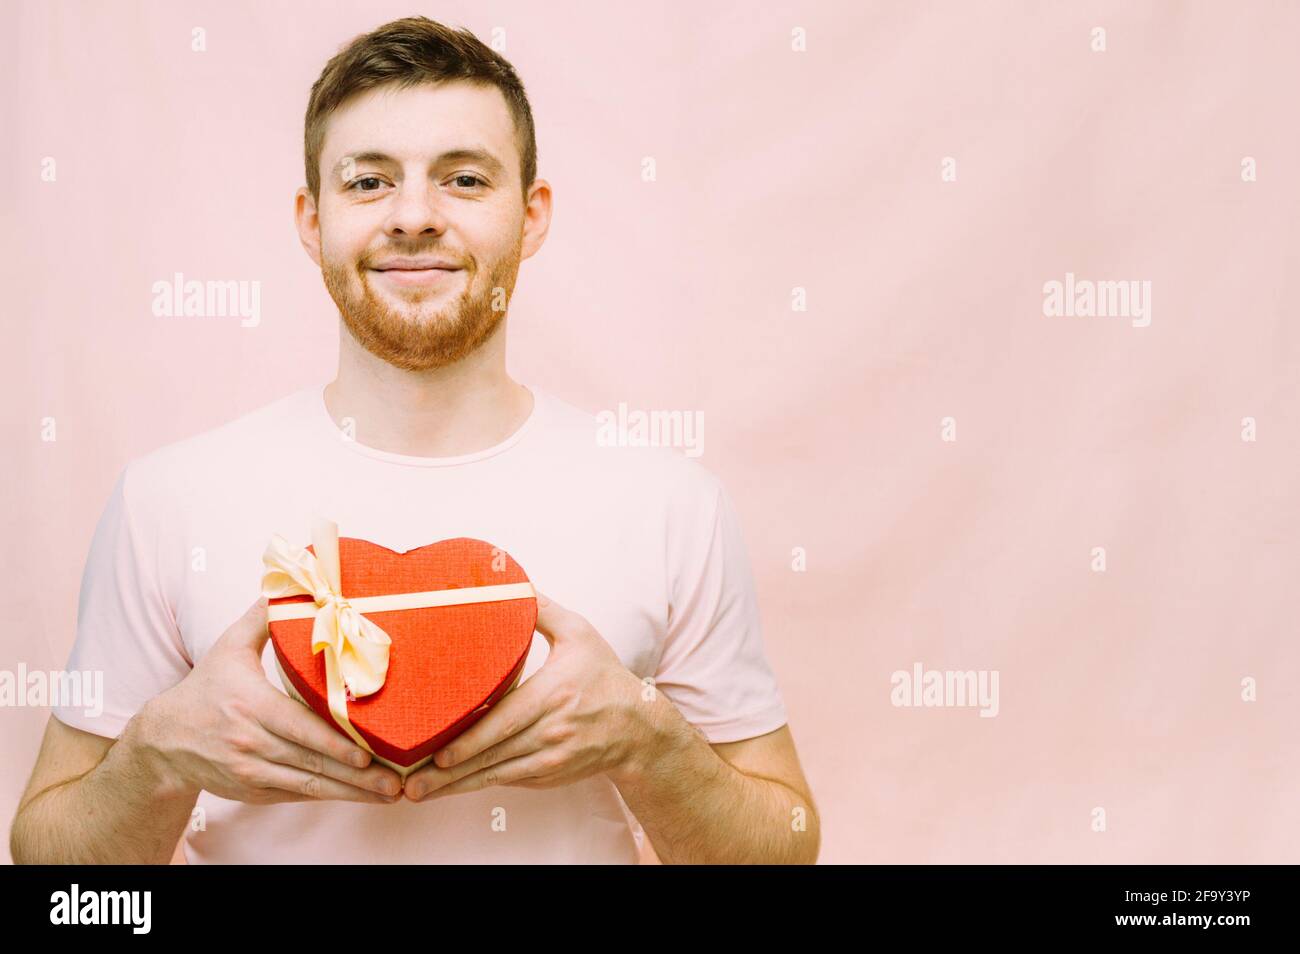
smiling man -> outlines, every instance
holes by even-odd
[[[468,33],[410,17],[358,38],[331,60],[311,91],[305,130],[306,186],[296,195],[297,232],[340,312],[340,358],[335,380],[302,389],[220,427],[129,462],[120,475],[95,533],[82,582],[77,636],[67,669],[104,672],[103,713],[57,705],[14,823],[10,847],[19,862],[166,862],[180,837],[189,862],[636,862],[645,838],[667,863],[814,862],[819,850],[819,819],[796,754],[777,683],[764,655],[753,579],[734,507],[716,476],[672,450],[603,446],[595,418],[505,371],[506,319],[520,264],[542,246],[549,225],[552,189],[538,177],[533,116],[512,66]],[[267,637],[265,600],[255,600],[265,546],[274,533],[305,544],[315,515],[335,520],[343,531],[401,552],[457,535],[493,541],[516,558],[539,587],[537,632],[519,687],[402,784],[398,776],[280,689]]]

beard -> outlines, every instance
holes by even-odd
[[[513,292],[521,256],[522,235],[508,254],[491,263],[484,282],[477,262],[471,258],[464,262],[465,289],[453,300],[445,290],[414,287],[381,292],[371,285],[368,262],[372,260],[369,253],[354,263],[329,260],[322,255],[322,274],[326,287],[351,335],[367,352],[404,371],[424,371],[452,364],[471,354],[498,329],[506,314],[506,305]],[[392,249],[397,254],[436,253],[437,249]],[[355,293],[348,277],[355,274],[360,279],[361,293]],[[493,309],[497,288],[505,292],[501,308]],[[433,300],[446,299],[439,307],[432,304]]]

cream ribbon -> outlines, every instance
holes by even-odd
[[[357,744],[379,759],[348,719],[347,702],[378,692],[386,680],[391,637],[363,613],[530,598],[536,595],[531,582],[426,591],[346,599],[341,592],[337,523],[317,517],[312,525],[313,552],[292,546],[276,533],[263,554],[262,594],[269,599],[305,594],[313,596],[313,601],[268,606],[268,621],[314,618],[311,647],[314,654],[324,651],[329,709],[335,720]],[[281,669],[280,674],[288,692],[301,700]]]

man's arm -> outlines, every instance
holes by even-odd
[[[550,643],[550,654],[541,668],[406,780],[405,795],[416,802],[503,784],[542,789],[569,784],[601,771],[612,780],[645,830],[661,860],[672,863],[815,863],[820,841],[818,816],[787,725],[756,738],[711,746],[668,697],[625,668],[614,651],[587,620],[538,591],[537,629]]]
[[[652,739],[625,768],[610,775],[662,862],[682,864],[815,864],[820,848],[819,816],[800,765],[788,725],[753,739],[711,745],[664,696],[655,692]]]
[[[371,763],[371,755],[325,723],[318,715],[269,684],[260,661],[267,638],[267,600],[263,597],[251,606],[179,683],[147,701],[130,719],[115,742],[69,727],[52,718],[30,782],[11,829],[11,853],[17,863],[168,863],[202,789],[223,798],[257,804],[320,799],[339,799],[390,805],[401,796],[401,779],[391,768]]]
[[[146,760],[133,756],[136,728],[134,719],[116,741],[71,727],[50,717],[36,764],[11,828],[10,847],[14,863],[90,864],[105,863],[168,863],[197,802],[197,793],[167,785]]]

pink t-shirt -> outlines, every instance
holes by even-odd
[[[596,418],[533,386],[534,412],[514,434],[494,447],[459,457],[421,458],[380,451],[348,439],[325,410],[322,385],[313,385],[202,434],[166,446],[125,465],[95,532],[81,583],[77,636],[66,668],[103,671],[103,714],[88,716],[83,708],[56,705],[54,715],[67,725],[114,738],[144,702],[179,682],[259,594],[263,551],[274,532],[305,547],[315,514],[334,520],[341,535],[363,538],[401,552],[459,535],[487,540],[511,553],[541,591],[589,620],[634,674],[654,677],[657,686],[713,744],[768,734],[788,721],[777,682],[764,656],[754,582],[736,514],[720,480],[696,461],[668,448],[601,446]],[[251,805],[202,793],[183,848],[190,863],[308,862],[313,863],[635,863],[643,835],[614,785],[603,775],[548,790],[500,786],[421,803],[378,805],[333,801]],[[535,632],[523,680],[544,664],[550,645]],[[269,642],[262,660],[270,682],[280,687]]]

